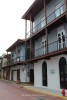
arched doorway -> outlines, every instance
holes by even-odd
[[[59,61],[59,65],[60,75],[60,87],[63,88],[67,89],[67,67],[66,60],[63,56]]]
[[[43,86],[47,86],[47,63],[44,61],[42,65],[42,84]]]

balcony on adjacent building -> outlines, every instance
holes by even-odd
[[[21,57],[17,57],[15,58],[9,59],[5,62],[3,62],[3,67],[7,67],[12,65],[23,64],[25,60],[25,57],[23,56],[19,56]]]

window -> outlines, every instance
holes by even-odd
[[[58,49],[62,49],[62,48],[66,47],[66,42],[65,35],[65,31],[63,25],[62,27],[58,28],[57,33],[58,31]]]
[[[46,52],[46,39],[43,39],[42,37],[42,47],[43,49],[42,50],[44,55]]]
[[[63,7],[60,2],[55,8],[55,13],[56,17],[60,16],[63,12]]]
[[[66,58],[62,57],[61,57],[59,61],[59,66],[60,78],[60,87],[63,88],[67,89],[67,63]]]

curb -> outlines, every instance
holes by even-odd
[[[49,95],[62,98],[62,99],[67,100],[67,97],[59,96],[59,95],[48,92],[46,92],[39,90],[27,87],[28,86],[24,86],[22,87],[31,91],[37,92]]]

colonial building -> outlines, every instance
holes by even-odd
[[[18,40],[9,47],[6,51],[7,51],[7,55],[5,55],[3,56],[2,67],[2,74],[3,78],[8,80],[15,81],[20,80],[22,82],[29,82],[29,76],[27,75],[29,70],[30,69],[26,66],[25,61],[25,40],[18,39]]]
[[[43,87],[52,89],[57,90],[61,90],[59,89],[63,88],[67,89],[67,0],[35,0],[34,2],[22,17],[22,19],[25,19],[25,33],[26,43],[25,41],[26,49],[25,57],[26,59],[26,63],[30,65],[31,64],[33,64],[34,68],[34,86]],[[30,21],[30,30],[28,33],[27,30],[27,21]]]
[[[29,78],[28,80],[27,74],[28,72],[27,71],[28,69],[25,64],[25,40],[18,39],[18,40],[14,43],[6,50],[8,55],[9,51],[11,53],[11,57],[9,61],[8,62],[8,66],[6,67],[10,68],[10,80],[15,81],[20,80],[22,82],[29,82]]]

